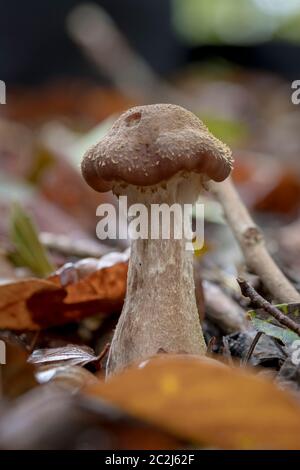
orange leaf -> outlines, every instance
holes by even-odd
[[[47,292],[48,296],[55,295],[62,290],[53,283],[46,280],[38,279],[29,279],[0,286],[0,329],[11,329],[20,330],[25,329],[34,330],[39,328],[32,316],[32,312],[27,307],[27,301],[33,296],[41,292]]]
[[[4,396],[10,399],[15,398],[21,395],[37,385],[34,375],[34,365],[27,363],[28,353],[18,343],[11,340],[5,339],[6,361],[6,365],[0,365],[0,372],[2,376],[2,391]]]
[[[42,328],[73,322],[98,313],[109,313],[120,310],[122,306],[126,290],[127,262],[117,262],[111,266],[105,267],[90,274],[78,281],[65,287],[60,286],[59,277],[53,277],[48,280],[30,279],[0,286],[0,329],[23,330],[38,330]]]
[[[258,377],[251,372],[229,367],[210,359],[184,355],[161,355],[147,361],[138,366],[132,367],[107,381],[86,387],[85,392],[89,396],[106,400],[132,415],[154,425],[184,440],[204,446],[212,446],[225,449],[300,449],[300,406],[290,395],[280,390],[271,382]]]

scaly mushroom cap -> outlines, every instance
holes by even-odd
[[[104,192],[110,190],[116,182],[142,186],[154,185],[169,179],[176,174],[183,171],[195,172],[204,174],[210,179],[217,181],[222,181],[228,177],[231,171],[233,162],[230,149],[210,133],[205,125],[194,114],[179,106],[168,104],[156,104],[131,108],[117,119],[110,130],[102,140],[86,152],[82,162],[82,174],[89,185],[99,192]]]

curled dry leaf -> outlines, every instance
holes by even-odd
[[[98,358],[95,354],[92,348],[85,346],[81,346],[74,344],[68,344],[67,346],[55,348],[38,349],[33,352],[28,359],[28,362],[33,364],[40,365],[49,365],[74,366],[78,365],[83,366],[91,362],[94,362],[98,360]]]
[[[300,406],[289,394],[280,390],[271,382],[258,377],[249,371],[224,366],[213,360],[204,360],[195,356],[179,355],[161,355],[147,361],[138,366],[132,367],[113,377],[105,383],[100,381],[95,385],[86,387],[85,394],[94,398],[104,399],[135,417],[142,419],[163,429],[184,440],[204,446],[212,446],[225,449],[300,449]]]
[[[100,260],[98,269],[73,283],[63,286],[59,275],[53,276],[47,280],[29,279],[0,286],[0,329],[23,330],[37,330],[48,327],[78,321],[86,317],[99,313],[108,314],[121,309],[126,290],[127,263],[123,254],[116,255],[113,262],[108,261],[105,265],[105,260]]]
[[[53,381],[63,387],[76,391],[82,387],[90,383],[94,383],[96,379],[94,375],[82,366],[92,362],[99,361],[99,356],[96,356],[92,348],[85,346],[81,346],[72,344],[63,347],[40,349],[35,350],[28,359],[29,363],[34,364],[37,368],[35,375],[38,382],[42,384]]]

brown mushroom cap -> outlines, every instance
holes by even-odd
[[[101,141],[87,151],[82,162],[82,174],[89,185],[99,192],[111,190],[115,182],[122,182],[138,186],[148,186],[157,184],[170,178],[179,172],[187,171],[205,174],[208,178],[219,182],[227,178],[231,172],[233,161],[230,149],[211,134],[203,123],[194,114],[179,106],[168,104],[157,104],[131,108],[117,119],[110,130]]]

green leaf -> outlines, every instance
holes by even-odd
[[[257,331],[278,339],[282,341],[286,345],[292,344],[294,341],[299,340],[299,336],[292,331],[286,328],[282,328],[274,325],[268,322],[254,317],[251,321],[252,324]]]
[[[258,331],[263,333],[269,336],[276,338],[280,340],[286,345],[292,344],[294,341],[299,340],[298,334],[283,326],[275,325],[276,320],[262,309],[248,311],[248,315],[254,328]],[[280,304],[276,306],[280,311],[294,320],[299,322],[300,304],[296,303],[294,304]]]
[[[15,250],[11,255],[11,259],[16,265],[28,267],[36,275],[44,277],[50,274],[54,269],[54,267],[49,260],[46,250],[39,240],[37,229],[30,217],[18,203],[14,203],[11,214],[10,223],[10,235],[11,241],[14,246]]]

